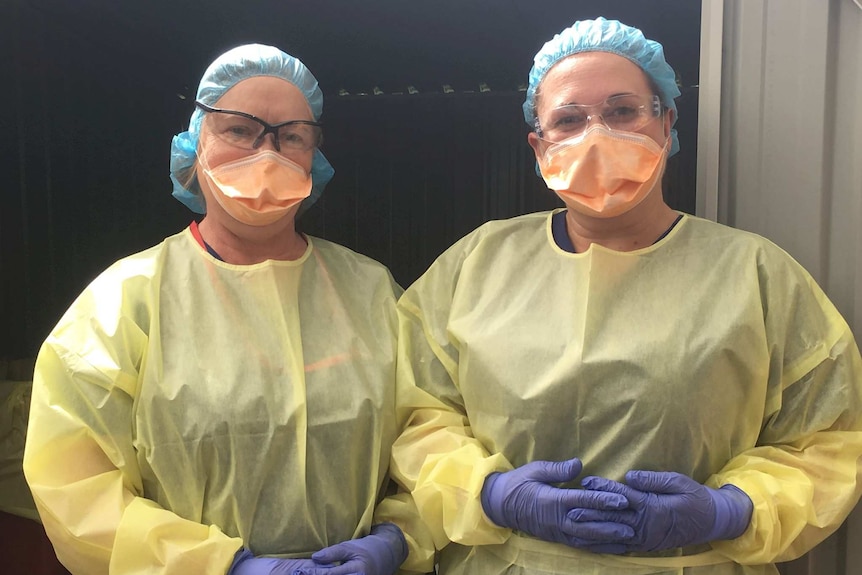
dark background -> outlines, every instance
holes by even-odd
[[[229,48],[251,41],[275,45],[303,60],[319,80],[324,93],[325,153],[337,172],[321,199],[300,221],[300,230],[338,242],[387,264],[402,286],[411,283],[444,248],[483,222],[561,205],[536,175],[521,110],[524,87],[534,54],[555,34],[578,19],[602,15],[632,24],[662,43],[682,86],[677,127],[683,151],[669,161],[665,193],[672,208],[694,211],[700,4],[693,0],[426,0],[211,1],[6,0],[0,10],[0,76],[5,80],[0,99],[0,358],[33,358],[45,336],[68,305],[93,277],[115,260],[155,244],[186,226],[193,215],[171,196],[168,166],[170,138],[187,127],[197,84],[207,64]]]

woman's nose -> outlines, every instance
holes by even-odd
[[[253,146],[258,150],[263,150],[280,151],[280,147],[277,138],[277,134],[270,132],[268,132],[263,134],[258,138],[257,145]]]
[[[606,128],[611,129],[608,125],[601,114],[592,114],[587,116],[587,128],[592,127],[594,118],[597,121]]]

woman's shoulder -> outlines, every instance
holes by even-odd
[[[460,257],[473,251],[481,245],[484,249],[490,249],[494,246],[500,246],[512,242],[522,243],[527,237],[535,237],[544,242],[547,234],[548,219],[553,212],[545,211],[521,215],[506,219],[492,220],[485,222],[457,241],[439,257],[444,258],[453,258],[458,253]]]
[[[154,282],[158,281],[160,263],[169,249],[171,237],[154,246],[121,258],[102,271],[86,285],[62,316],[54,331],[68,331],[70,325],[91,326],[97,323],[101,324],[118,325],[122,317],[131,318],[133,322],[143,327],[147,325],[153,302]],[[96,323],[90,319],[95,315],[100,319]],[[76,323],[81,319],[86,320],[82,323]]]
[[[313,250],[318,257],[340,262],[378,273],[388,273],[388,269],[385,265],[371,257],[367,256],[341,244],[318,237],[310,236],[306,236],[310,240]]]
[[[381,262],[338,243],[318,237],[307,236],[312,246],[312,257],[318,261],[324,262],[331,272],[335,272],[341,277],[346,277],[352,282],[371,282],[389,284],[394,284],[390,270]]]
[[[696,248],[703,247],[705,253],[712,253],[733,256],[739,266],[747,262],[758,267],[761,276],[782,277],[789,281],[798,281],[808,285],[813,281],[809,272],[788,252],[772,240],[756,233],[693,216],[687,216],[684,241]]]
[[[129,282],[142,281],[150,281],[156,274],[160,262],[171,249],[177,236],[171,236],[157,244],[142,250],[120,258],[99,274],[89,286],[105,286],[109,284],[123,285]]]
[[[435,284],[443,284],[454,286],[459,280],[462,270],[478,262],[507,257],[512,253],[522,254],[529,250],[529,246],[542,245],[548,242],[548,220],[552,212],[545,211],[527,214],[500,220],[491,220],[482,224],[458,240],[435,259],[414,285]]]
[[[194,239],[187,228],[154,245],[118,259],[92,279],[79,296],[78,300],[91,300],[95,306],[99,301],[106,302],[101,306],[108,305],[107,302],[129,302],[149,299],[153,291],[158,289],[157,284],[161,281],[166,261],[171,258],[187,258],[189,253],[197,249]]]
[[[770,239],[756,233],[691,215],[686,215],[686,226],[688,241],[724,242],[729,249],[745,249],[758,251],[780,259],[791,258],[789,254]]]

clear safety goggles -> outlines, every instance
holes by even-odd
[[[624,94],[609,97],[603,102],[594,105],[570,104],[554,108],[536,120],[535,131],[542,139],[552,142],[559,142],[582,134],[596,118],[611,130],[635,132],[642,128],[654,118],[661,116],[663,110],[660,99],[657,95],[646,96],[633,94]]]
[[[319,146],[322,140],[322,123],[306,120],[293,120],[273,125],[253,115],[245,112],[215,108],[196,101],[196,106],[207,113],[207,126],[210,132],[225,143],[235,147],[247,150],[257,149],[261,146],[267,134],[272,134],[276,151],[309,151]]]

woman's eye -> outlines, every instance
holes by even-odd
[[[292,143],[302,143],[304,140],[302,136],[297,133],[288,132],[282,134],[282,141]]]
[[[297,125],[285,127],[279,131],[279,138],[282,144],[297,149],[308,149],[316,146],[319,139],[319,132],[307,126]]]
[[[610,117],[618,119],[626,119],[636,117],[638,114],[638,109],[634,107],[626,106],[621,106],[612,109],[605,114],[606,117]]]
[[[251,129],[247,126],[238,125],[234,125],[227,128],[226,133],[238,137],[248,137],[252,135]]]
[[[584,124],[586,120],[584,116],[580,115],[568,115],[556,119],[552,126],[555,128],[569,128],[576,127],[580,126]]]

